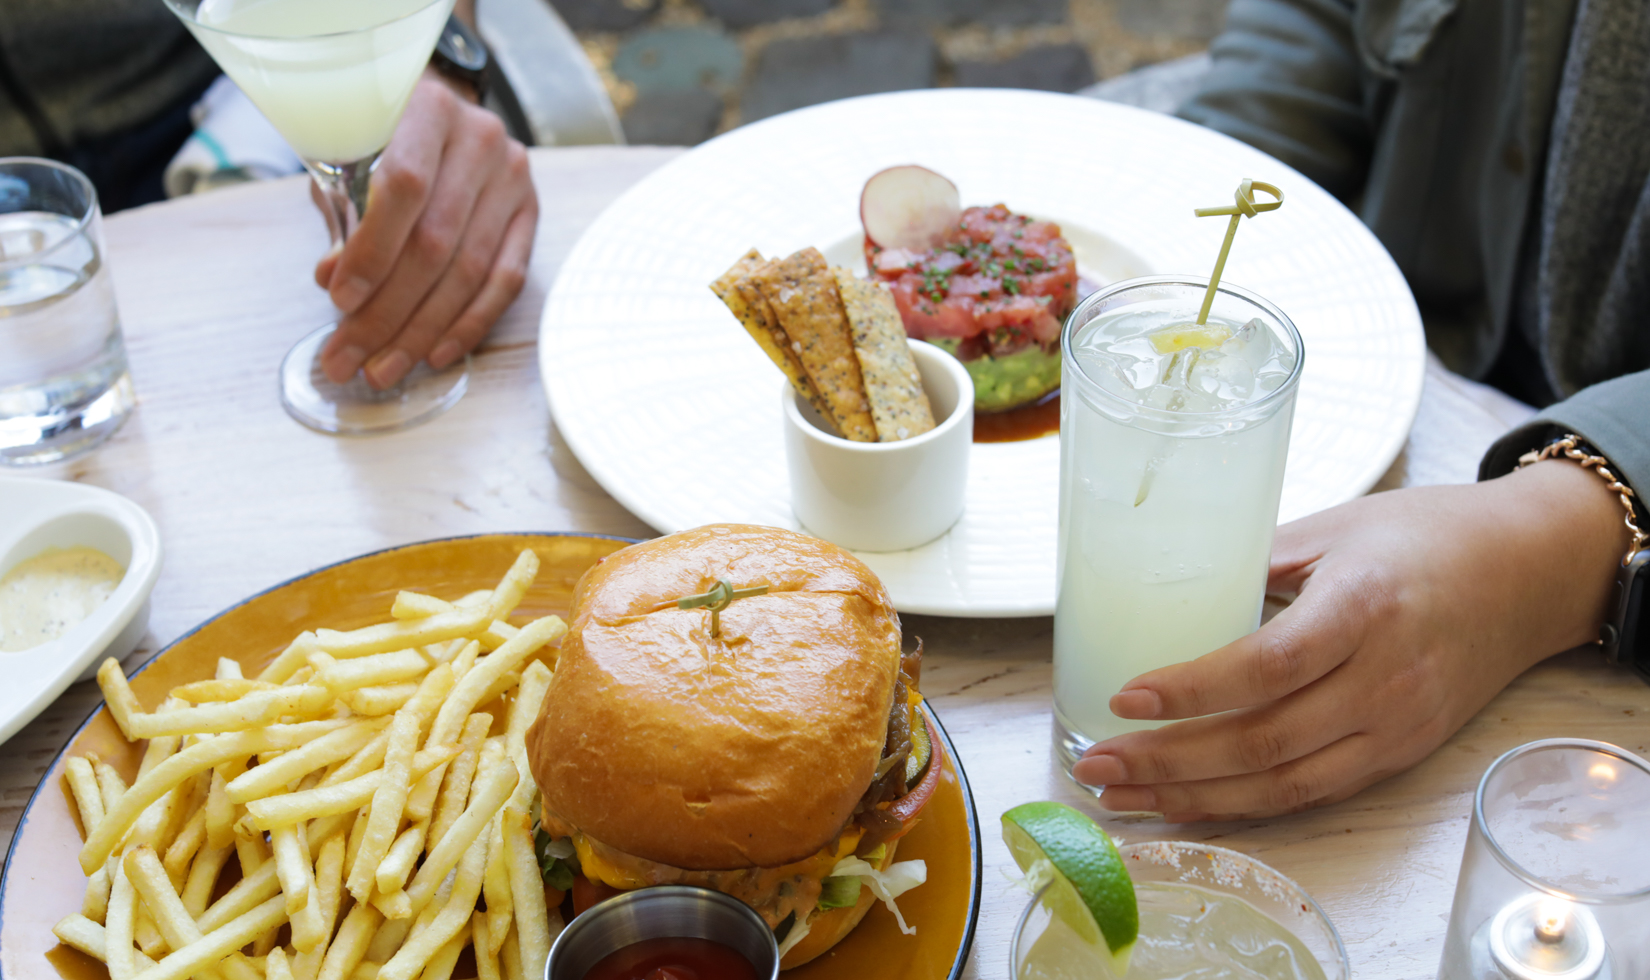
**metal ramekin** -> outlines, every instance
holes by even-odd
[[[761,917],[745,904],[720,892],[692,886],[657,886],[626,892],[596,905],[575,918],[553,943],[545,968],[545,980],[580,980],[604,957],[624,947],[643,940],[668,937],[702,938],[719,942],[740,953],[753,964],[758,979],[776,980],[779,973],[778,947],[773,934]]]

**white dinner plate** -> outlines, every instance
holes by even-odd
[[[1419,403],[1426,355],[1420,318],[1406,283],[1384,248],[1350,211],[1298,172],[1245,144],[1174,118],[1097,100],[1025,91],[941,89],[845,99],[767,119],[709,141],[644,178],[594,221],[565,260],[544,309],[540,340],[541,371],[552,413],[569,446],[596,480],[623,505],[663,533],[723,520],[797,527],[791,508],[774,367],[707,286],[748,248],[779,256],[813,244],[837,262],[854,259],[859,240],[858,199],[864,180],[884,166],[921,162],[956,182],[965,206],[995,204],[1061,222],[1086,274],[1104,281],[1150,274],[1209,274],[1228,219],[1193,217],[1193,207],[1226,205],[1244,176],[1277,184],[1286,194],[1283,208],[1243,221],[1224,278],[1274,302],[1294,320],[1304,338],[1305,360],[1279,520],[1292,520],[1361,495],[1378,480],[1401,449]],[[1048,615],[1054,609],[1059,442],[1048,438],[973,446],[964,517],[944,537],[912,551],[863,555],[904,612],[962,616]]]
[[[70,481],[0,476],[0,576],[49,548],[92,547],[108,555],[127,568],[124,576],[109,598],[88,617],[51,642],[26,650],[0,653],[0,744],[7,740],[78,679],[90,678],[104,654],[121,659],[131,652],[144,633],[148,617],[148,598],[160,572],[162,551],[158,530],[152,518],[137,504],[111,491]]]

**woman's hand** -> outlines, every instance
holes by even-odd
[[[1129,719],[1188,719],[1162,728],[1119,736],[1092,747],[1074,769],[1078,780],[1105,788],[1099,802],[1110,810],[1161,812],[1171,821],[1249,817],[1292,812],[1341,800],[1424,759],[1518,674],[1549,655],[1595,640],[1613,590],[1614,572],[1628,542],[1619,503],[1596,475],[1569,461],[1546,461],[1484,484],[1399,490],[1367,496],[1278,529],[1268,591],[1299,594],[1297,600],[1260,630],[1194,661],[1153,671],[1132,680],[1109,703],[1114,714]]]
[[[344,315],[320,358],[328,378],[342,384],[364,367],[368,382],[379,389],[393,386],[422,359],[440,370],[473,349],[523,288],[539,212],[524,147],[509,137],[498,117],[462,98],[430,70],[414,88],[406,112],[372,176],[368,208],[356,233],[317,264],[315,277]]]

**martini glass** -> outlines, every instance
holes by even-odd
[[[452,8],[453,0],[164,0],[208,52],[280,132],[303,161],[328,206],[326,216],[335,241],[345,240],[355,231],[367,206],[369,179],[402,114]],[[444,411],[462,397],[467,385],[469,356],[439,372],[419,363],[398,385],[379,392],[359,373],[341,386],[326,379],[317,358],[338,324],[331,323],[307,335],[287,353],[280,370],[282,405],[298,422],[322,432],[351,435],[385,432],[416,425]]]

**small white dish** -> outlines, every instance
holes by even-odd
[[[162,551],[158,529],[150,516],[135,503],[113,492],[73,482],[33,478],[0,477],[0,575],[49,548],[92,547],[109,555],[127,569],[112,595],[87,618],[53,641],[22,651],[0,653],[0,744],[10,738],[74,682],[92,677],[104,656],[123,658],[135,648],[147,628],[150,594],[161,568]]]
[[[807,532],[853,551],[888,552],[917,548],[945,534],[960,518],[964,509],[969,453],[972,442],[974,389],[966,369],[957,359],[925,341],[908,342],[937,422],[934,429],[903,441],[870,443],[850,441],[831,433],[817,411],[784,382],[781,393],[792,506],[797,519]]]

